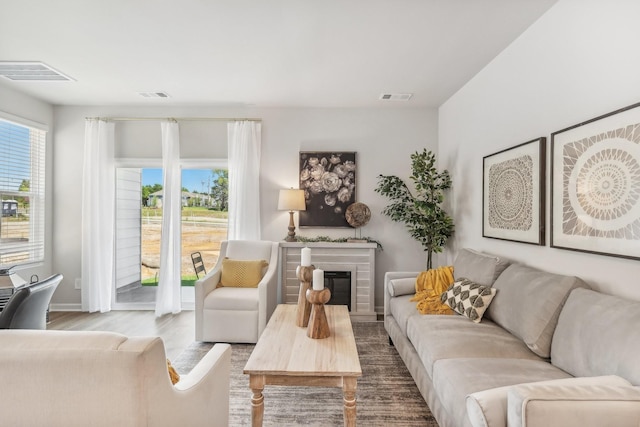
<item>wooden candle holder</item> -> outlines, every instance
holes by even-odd
[[[312,308],[307,330],[307,336],[314,339],[320,339],[330,337],[330,331],[324,308],[324,304],[328,302],[331,296],[331,291],[327,288],[325,288],[319,292],[312,289],[307,290],[306,295],[306,299],[312,304]]]
[[[300,266],[296,269],[297,277],[300,281],[300,286],[298,298],[298,302],[296,320],[296,325],[299,327],[306,327],[308,326],[311,310],[311,304],[307,301],[306,296],[307,290],[311,289],[311,285],[313,274],[315,268],[312,264],[311,266]]]

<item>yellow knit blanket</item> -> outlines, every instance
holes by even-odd
[[[431,269],[420,273],[416,281],[416,292],[415,296],[411,298],[411,301],[417,301],[417,310],[422,314],[453,314],[453,311],[446,305],[441,302],[440,296],[450,285],[454,283],[453,270],[453,266],[446,266],[435,269]]]

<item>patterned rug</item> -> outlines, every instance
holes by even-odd
[[[357,425],[378,426],[408,426],[439,427],[395,348],[389,345],[387,335],[382,322],[353,322],[353,328],[363,373],[357,385]],[[263,392],[265,401],[264,426],[343,426],[342,390],[338,388],[295,387],[266,386]],[[230,398],[230,426],[251,426],[251,392],[248,386],[248,376],[242,372],[254,346],[245,344],[232,344]],[[213,344],[193,342],[172,364],[181,375],[189,372],[213,345]]]

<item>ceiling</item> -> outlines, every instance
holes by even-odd
[[[58,0],[0,0],[0,61],[41,61],[74,79],[68,82],[16,82],[0,77],[0,84],[34,96],[54,105],[180,105],[286,107],[376,107],[393,105],[404,107],[437,107],[456,92],[554,4],[556,0]],[[378,100],[382,93],[413,93],[408,102]],[[144,98],[137,93],[164,91],[171,96],[165,99]]]

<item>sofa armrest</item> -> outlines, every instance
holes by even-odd
[[[547,427],[551,426],[576,427],[599,427],[609,425],[619,427],[638,427],[640,423],[640,388],[628,386],[592,385],[577,386],[557,385],[541,385],[533,383],[511,387],[508,393],[508,403],[507,426],[512,427]]]
[[[384,278],[384,315],[387,316],[389,312],[389,301],[393,294],[390,290],[390,286],[389,282],[393,280],[400,279],[414,278],[414,281],[421,272],[417,272],[405,271],[403,272],[386,272]]]
[[[507,427],[508,400],[508,392],[514,387],[533,385],[537,387],[546,386],[561,386],[565,387],[570,386],[576,387],[597,386],[631,386],[630,382],[621,377],[614,375],[591,377],[575,377],[505,386],[481,391],[467,395],[466,402],[467,414],[470,422],[473,427]]]

